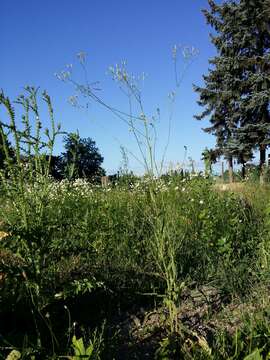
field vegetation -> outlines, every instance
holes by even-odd
[[[242,186],[228,187],[219,184],[215,177],[201,174],[177,172],[156,177],[151,173],[140,178],[126,173],[105,187],[82,178],[73,179],[71,165],[66,179],[56,181],[51,175],[51,157],[42,155],[45,146],[52,150],[54,140],[57,135],[50,98],[44,94],[51,117],[51,131],[44,130],[49,140],[44,142],[41,134],[42,126],[37,115],[36,135],[31,132],[26,120],[24,129],[16,127],[14,108],[4,94],[2,100],[11,121],[1,126],[2,145],[5,155],[5,167],[1,170],[0,237],[0,263],[1,309],[0,313],[1,355],[3,359],[56,359],[60,358],[113,359],[266,359],[270,350],[269,337],[269,195],[270,191],[267,184],[259,187],[257,182],[245,181]],[[10,150],[7,139],[10,134],[14,136],[15,146]],[[30,88],[27,103],[36,99],[34,90]],[[28,161],[21,155],[29,151]]]
[[[108,104],[98,94],[97,83],[89,81],[84,52],[77,54],[85,83],[76,81],[70,64],[58,75],[58,79],[72,86],[77,92],[69,101],[76,107],[81,99],[86,107],[91,103],[100,105],[126,124],[137,145],[138,156],[122,146],[123,168],[109,183],[100,181],[106,173],[101,166],[103,159],[92,138],[81,139],[78,133],[66,134],[55,121],[51,99],[45,91],[42,98],[47,108],[50,127],[44,129],[40,116],[40,102],[38,89],[28,86],[14,103],[1,90],[0,97],[1,114],[0,127],[0,358],[8,360],[25,359],[35,360],[54,359],[142,359],[259,360],[270,359],[270,271],[270,204],[269,167],[265,158],[270,143],[269,80],[269,0],[226,1],[219,5],[209,0],[209,10],[204,11],[206,19],[216,33],[211,38],[218,55],[210,60],[209,74],[204,77],[204,87],[193,87],[199,95],[199,103],[204,109],[197,119],[209,118],[210,124],[205,131],[216,136],[216,148],[204,150],[205,173],[183,170],[165,173],[164,163],[170,139],[173,111],[182,77],[178,68],[179,51],[183,56],[185,71],[199,52],[193,47],[173,47],[172,57],[174,65],[175,85],[169,96],[168,134],[163,137],[163,152],[158,146],[157,125],[161,119],[160,108],[156,108],[153,114],[148,115],[140,85],[145,75],[138,77],[128,71],[126,61],[109,69],[111,76],[127,99],[130,111],[126,112]],[[145,175],[138,177],[128,170],[128,155],[132,155],[144,167]],[[221,177],[213,174],[212,165],[220,158],[228,160],[228,171]],[[64,153],[58,156],[54,154],[57,138],[64,135]],[[257,151],[260,158],[258,167],[249,164]],[[233,171],[235,162],[242,167],[241,174]],[[20,117],[14,110],[18,105]],[[223,183],[227,177],[231,184]]]
[[[105,188],[81,180],[56,182],[49,177],[39,176],[19,189],[8,182],[8,190],[1,193],[1,316],[2,352],[8,354],[10,347],[18,349],[23,357],[50,358],[68,354],[72,356],[71,337],[84,338],[84,344],[94,346],[89,358],[169,358],[241,359],[256,350],[265,356],[269,350],[269,296],[268,292],[269,272],[269,235],[267,217],[269,189],[247,184],[238,191],[216,189],[212,180],[199,176],[181,178],[177,175],[166,179],[140,179],[133,182],[115,184]],[[79,346],[73,338],[73,346]]]

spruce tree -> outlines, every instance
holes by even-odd
[[[260,162],[261,168],[265,162],[265,150],[269,142],[269,91],[270,87],[269,74],[270,39],[269,35],[270,27],[269,23],[270,0],[241,0],[237,2],[232,1],[217,5],[213,0],[209,0],[210,10],[203,11],[207,21],[215,31],[215,35],[211,35],[211,40],[217,50],[217,56],[210,60],[211,67],[208,75],[204,77],[205,87],[194,86],[200,97],[199,104],[206,107],[202,114],[195,116],[198,120],[209,116],[211,126],[203,130],[215,135],[217,147],[228,160],[231,166],[233,157],[235,157],[243,164],[252,157],[252,149],[260,148]]]
[[[217,35],[211,35],[211,40],[217,50],[217,56],[209,60],[210,67],[208,74],[203,76],[205,86],[201,87],[195,86],[195,91],[201,95],[198,104],[206,108],[203,112],[195,117],[200,120],[209,116],[210,126],[203,130],[216,136],[216,147],[220,154],[224,155],[228,161],[230,178],[231,182],[232,180],[233,155],[228,144],[231,142],[237,128],[237,124],[238,120],[235,116],[235,105],[239,95],[238,91],[241,74],[235,63],[235,59],[234,55],[231,51],[231,45],[232,29],[234,28],[235,16],[237,5],[233,3],[228,3],[218,6],[213,1],[209,1],[210,11],[203,11],[207,21],[214,29]]]
[[[240,89],[241,97],[236,115],[240,120],[240,124],[238,132],[240,135],[240,141],[244,137],[255,149],[259,149],[260,153],[260,164],[261,176],[263,173],[263,168],[266,158],[266,149],[270,142],[270,110],[269,106],[270,102],[270,0],[240,0],[238,12],[240,20],[238,27],[238,34],[239,49],[238,62],[240,70],[242,73],[242,80],[240,84]]]

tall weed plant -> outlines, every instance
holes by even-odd
[[[86,66],[86,54],[82,52],[77,55],[86,80],[84,84],[78,83],[74,78],[71,65],[57,76],[59,80],[72,84],[79,95],[83,96],[86,101],[93,101],[105,108],[127,125],[136,143],[138,149],[139,155],[129,152],[144,168],[146,174],[150,180],[148,188],[148,198],[150,211],[147,220],[150,225],[151,229],[153,235],[150,242],[151,246],[148,250],[155,262],[165,281],[167,288],[167,298],[165,299],[170,315],[170,327],[172,331],[177,329],[175,313],[175,308],[178,301],[181,288],[177,283],[178,273],[177,275],[176,256],[177,250],[181,243],[184,233],[176,242],[174,238],[174,230],[168,216],[168,208],[163,200],[157,202],[153,182],[155,175],[160,176],[164,169],[164,163],[171,136],[171,126],[177,92],[179,87],[184,73],[197,54],[197,50],[192,47],[184,47],[174,46],[172,52],[173,63],[175,82],[175,89],[169,93],[170,110],[168,120],[168,134],[167,138],[161,159],[157,159],[158,136],[157,131],[157,123],[161,121],[161,112],[158,106],[153,115],[148,115],[146,111],[146,107],[140,85],[145,79],[145,73],[138,77],[128,71],[126,61],[109,68],[109,73],[127,99],[129,112],[122,111],[117,108],[106,103],[102,98],[97,95],[97,82],[89,82]],[[179,74],[178,64],[179,58],[179,54],[182,50],[183,60],[184,58],[184,70]],[[72,100],[73,105],[77,105],[77,94]]]

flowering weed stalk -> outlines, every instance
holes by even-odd
[[[161,176],[163,170],[165,158],[171,135],[171,124],[173,116],[176,96],[184,73],[197,54],[197,50],[192,47],[186,47],[182,48],[182,53],[184,61],[184,69],[183,73],[179,75],[178,62],[179,54],[181,47],[173,46],[172,57],[174,66],[175,84],[175,89],[169,93],[170,110],[168,121],[168,134],[163,153],[160,160],[157,159],[157,143],[158,139],[157,128],[157,123],[161,121],[161,110],[157,107],[153,115],[148,115],[145,109],[145,104],[140,85],[145,79],[144,73],[140,76],[136,76],[127,70],[127,65],[124,60],[120,65],[112,66],[109,69],[112,78],[118,85],[123,94],[127,97],[129,112],[125,112],[107,104],[97,95],[97,82],[89,82],[86,66],[86,57],[84,52],[78,55],[79,61],[85,76],[85,84],[79,83],[74,79],[71,66],[57,75],[59,80],[70,83],[74,86],[77,93],[83,96],[86,101],[93,101],[108,110],[127,125],[136,142],[139,153],[138,157],[133,152],[129,152],[139,163],[143,165],[146,175],[149,179],[149,184],[148,188],[149,196],[149,206],[150,212],[148,222],[151,223],[153,235],[151,239],[151,247],[149,250],[166,283],[166,305],[168,306],[171,332],[177,329],[175,313],[175,309],[179,300],[179,296],[181,285],[179,286],[177,281],[178,277],[177,268],[175,264],[176,248],[181,245],[181,239],[175,240],[172,233],[171,225],[173,225],[167,215],[166,201],[157,202],[155,192],[155,176]],[[75,100],[71,103],[76,106],[78,97],[76,94]],[[154,214],[154,223],[152,223],[152,215]]]
[[[44,249],[44,240],[40,239],[38,235],[33,236],[33,218],[36,230],[44,225],[44,221],[50,186],[52,181],[50,177],[51,164],[56,137],[61,134],[60,125],[55,124],[53,109],[50,96],[44,91],[41,96],[47,107],[51,128],[43,129],[40,114],[37,88],[26,86],[24,94],[20,95],[15,102],[22,109],[21,122],[16,117],[15,110],[10,100],[2,91],[0,95],[0,104],[4,109],[7,115],[7,120],[0,119],[0,136],[5,156],[4,167],[0,172],[0,186],[5,200],[4,205],[0,207],[0,218],[4,220],[6,226],[12,226],[14,219],[14,209],[20,217],[17,223],[13,229],[15,238],[9,247],[15,254],[19,254],[23,259],[24,266],[28,267],[27,275],[22,267],[18,276],[23,276],[23,282],[33,310],[34,318],[37,316],[43,319],[50,332],[53,348],[56,341],[50,326],[40,310],[44,305],[43,300],[40,296],[40,286],[42,281],[40,277],[42,265],[46,256]],[[38,327],[36,324],[37,338],[37,347],[42,346]],[[16,237],[16,232],[22,235]]]

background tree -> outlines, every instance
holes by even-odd
[[[105,171],[101,166],[104,159],[101,155],[94,141],[90,138],[80,138],[79,134],[75,133],[69,133],[64,139],[64,144],[65,152],[61,156],[61,163],[62,173],[64,176],[72,179],[77,178],[81,178],[94,179],[92,178],[105,175]]]
[[[213,1],[209,1],[210,11],[203,11],[206,17],[207,23],[211,25],[216,32],[216,36],[211,35],[211,40],[217,49],[218,55],[209,60],[210,66],[209,73],[203,77],[205,85],[204,87],[194,86],[195,91],[199,93],[200,97],[198,104],[206,109],[199,115],[194,116],[199,120],[209,116],[210,126],[203,129],[205,132],[210,133],[216,136],[216,148],[228,161],[229,172],[230,176],[230,181],[232,181],[233,167],[233,155],[227,145],[231,140],[237,126],[237,120],[234,115],[235,115],[234,107],[238,96],[239,79],[241,75],[235,64],[234,54],[229,51],[230,46],[228,40],[231,35],[232,27],[235,11],[236,4],[224,4],[218,7]]]
[[[237,132],[240,133],[239,140],[239,146],[246,140],[246,144],[251,143],[254,149],[258,149],[260,153],[260,164],[261,180],[263,180],[263,169],[266,159],[266,151],[267,147],[270,143],[270,115],[269,111],[270,97],[270,0],[240,0],[238,7],[238,23],[236,27],[238,36],[236,37],[235,42],[238,46],[238,55],[237,60],[239,68],[242,74],[242,80],[240,84],[240,89],[241,97],[236,110],[236,115],[240,120],[240,125]]]
[[[47,154],[46,158],[46,162],[50,160],[49,167],[49,173],[53,178],[57,180],[61,180],[64,178],[63,165],[63,160],[61,156],[59,155],[51,155],[49,160],[49,156]]]
[[[270,0],[241,0],[237,2],[232,1],[217,5],[213,0],[209,0],[210,11],[203,11],[207,21],[215,31],[215,35],[211,35],[211,40],[217,49],[218,55],[209,61],[211,67],[208,75],[204,77],[205,87],[194,86],[196,90],[200,95],[199,105],[207,107],[201,114],[196,116],[198,120],[209,116],[211,126],[203,130],[215,135],[217,147],[228,160],[230,173],[234,156],[243,164],[252,157],[252,150],[260,148],[260,163],[261,169],[265,162],[265,155],[266,147],[269,143],[269,91],[270,87],[269,74],[269,38],[270,25],[269,18]]]
[[[215,149],[208,149],[207,147],[203,150],[202,155],[202,160],[204,161],[205,169],[205,175],[211,175],[212,173],[212,165],[216,162],[219,155],[217,150]]]

